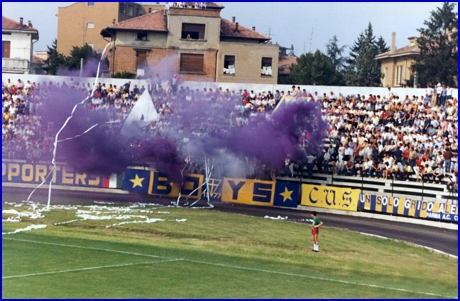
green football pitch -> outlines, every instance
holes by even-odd
[[[226,213],[210,210],[156,206],[108,204],[53,206],[50,211],[39,212],[42,207],[33,208],[29,205],[9,203],[4,194],[2,219],[11,219],[2,223],[2,298],[417,298],[458,298],[458,260],[401,242],[366,236],[354,232],[323,226],[320,235],[320,253],[312,252],[310,229],[308,224]],[[32,226],[38,227],[29,231],[14,232]]]

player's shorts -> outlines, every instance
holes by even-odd
[[[313,227],[311,232],[313,233],[311,234],[319,234],[319,228],[315,227]]]

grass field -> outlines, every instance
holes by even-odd
[[[458,298],[458,260],[401,242],[381,239],[325,226],[320,230],[320,253],[312,252],[310,229],[306,224],[238,215],[209,210],[152,206],[125,206],[102,204],[54,207],[48,212],[41,212],[42,218],[32,218],[27,213],[33,212],[29,205],[2,203],[3,219],[18,216],[12,210],[24,213],[20,222],[2,222],[2,298],[444,298]],[[5,234],[32,225],[46,225],[46,228],[11,234]],[[3,203],[14,197],[3,195]]]

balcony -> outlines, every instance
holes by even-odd
[[[23,73],[28,74],[30,70],[30,64],[29,60],[25,59],[11,58],[2,58],[2,72],[9,73]]]

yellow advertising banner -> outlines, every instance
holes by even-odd
[[[357,208],[359,200],[360,190],[358,189],[343,188],[339,187],[325,186],[305,184],[302,184],[302,190],[301,205],[341,210],[352,211],[357,211]]]
[[[273,194],[275,187],[275,181],[270,181],[252,180],[244,179],[224,178],[222,190],[222,201],[225,202],[245,204],[255,205],[260,206],[273,206]]]
[[[170,181],[166,173],[161,172],[157,171],[151,171],[148,189],[148,194],[157,195],[168,197],[177,197],[179,193],[180,186]],[[198,199],[201,195],[203,190],[202,186],[204,179],[204,175],[194,174],[190,174],[183,177],[183,183],[182,187],[181,192],[184,196],[188,196],[193,199]]]

